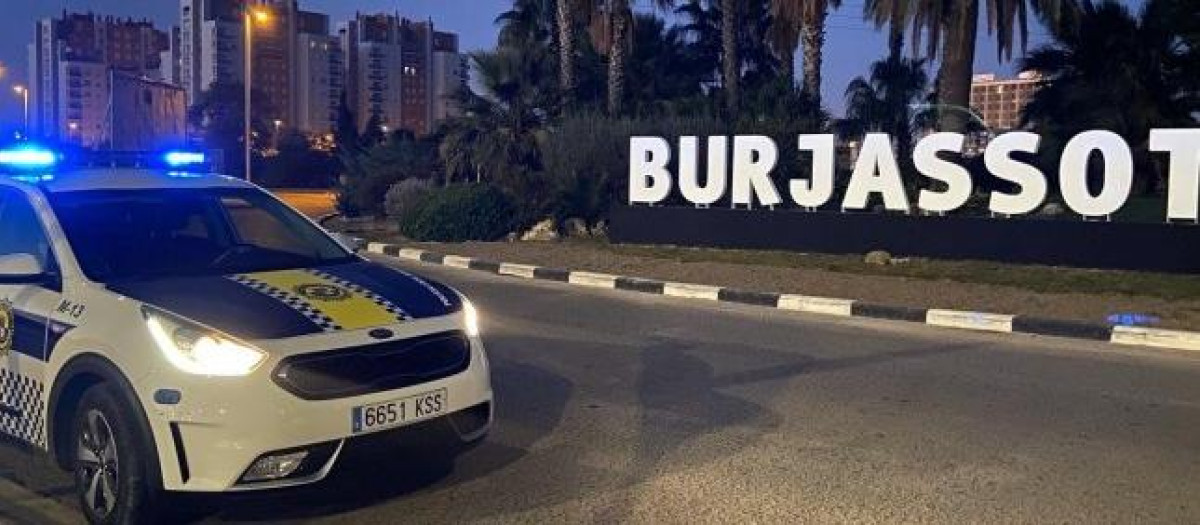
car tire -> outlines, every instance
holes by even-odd
[[[158,503],[162,496],[161,481],[151,476],[150,453],[153,449],[132,420],[134,411],[127,407],[113,387],[105,382],[89,388],[83,395],[74,418],[70,445],[73,459],[73,473],[79,505],[88,522],[96,524],[137,524],[154,522]]]

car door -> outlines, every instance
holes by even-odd
[[[11,439],[45,449],[44,395],[46,387],[46,365],[50,348],[48,341],[54,337],[51,327],[53,314],[62,301],[61,281],[58,277],[58,266],[39,214],[27,194],[13,187],[0,187],[0,256],[30,254],[51,278],[39,284],[0,284],[0,433]]]

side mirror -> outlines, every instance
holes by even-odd
[[[13,285],[38,284],[44,283],[48,277],[43,267],[35,256],[25,253],[0,255],[0,285],[6,284]]]
[[[361,252],[366,246],[365,240],[342,233],[336,232],[331,232],[332,237],[344,247],[355,253]]]

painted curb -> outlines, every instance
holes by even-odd
[[[920,323],[937,327],[999,333],[1014,333],[1107,342],[1118,345],[1150,347],[1200,352],[1200,332],[1117,326],[1080,321],[980,312],[911,307],[868,303],[855,300],[750,291],[701,284],[670,282],[634,277],[493,261],[436,253],[381,243],[368,243],[367,252],[408,260],[474,270],[518,278],[555,281],[585,287],[611,289],[699,300],[727,302],[841,317],[859,317]]]

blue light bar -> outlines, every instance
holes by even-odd
[[[52,151],[39,148],[26,146],[14,149],[10,149],[0,150],[0,165],[12,168],[21,169],[46,169],[55,165],[58,160],[58,156]]]
[[[176,167],[204,164],[206,161],[206,157],[204,153],[200,152],[176,151],[172,151],[164,154],[164,160],[169,166]]]

